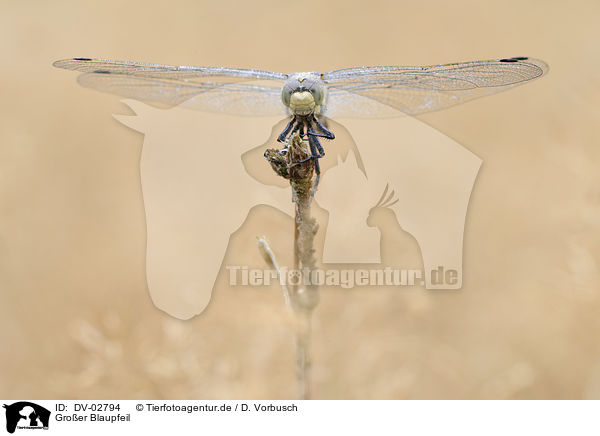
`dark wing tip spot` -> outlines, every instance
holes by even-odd
[[[111,74],[111,72],[107,70],[96,70],[94,71],[93,72],[93,73],[100,74]]]
[[[73,60],[80,61],[90,61],[93,59],[89,58],[76,57],[74,58],[73,59]]]
[[[512,63],[520,61],[526,60],[529,58],[527,57],[511,57],[513,58],[508,58],[500,59],[500,62],[507,62]]]

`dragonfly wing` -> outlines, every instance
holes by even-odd
[[[83,86],[126,97],[170,106],[183,105],[190,108],[205,111],[254,116],[286,114],[286,110],[280,98],[281,82],[287,78],[286,74],[257,70],[211,67],[198,67],[174,66],[123,61],[81,58],[76,58],[54,62],[56,67],[83,72],[78,78],[78,82]],[[260,85],[245,83],[249,81],[266,83]],[[278,84],[268,84],[274,81]]]
[[[330,118],[384,118],[397,117],[404,114],[391,106],[383,103],[369,96],[365,96],[360,94],[334,88],[329,90],[326,102],[321,112],[324,115]]]
[[[170,79],[186,79],[190,81],[203,81],[210,77],[215,81],[268,80],[284,80],[289,76],[286,74],[260,70],[217,67],[178,66],[136,62],[132,61],[125,61],[85,58],[71,58],[73,59],[60,60],[53,63],[55,67],[87,73],[97,73],[129,75],[139,77]]]
[[[116,74],[85,73],[78,77],[78,82],[83,86],[133,99],[156,103],[167,106],[180,106],[197,110],[210,112],[227,113],[232,115],[257,116],[282,115],[286,113],[286,109],[281,100],[279,87],[263,86],[241,83],[188,83],[163,79],[148,78]]]
[[[247,84],[226,84],[221,87],[213,89],[205,93],[202,93],[186,101],[180,106],[202,111],[224,113],[242,116],[288,116],[288,110],[281,101],[281,87],[273,87],[259,86]]]
[[[391,107],[405,114],[414,115],[442,109],[480,97],[503,91],[541,76],[549,69],[543,61],[525,58],[510,58],[508,59],[471,62],[425,67],[363,67],[337,70],[322,75],[329,89],[329,96],[326,115],[334,117],[346,112],[354,112],[356,117],[380,116]],[[365,110],[343,109],[343,103],[336,103],[335,98],[345,99],[348,104],[355,104],[357,100],[351,101],[347,94],[354,94],[371,99],[387,107],[373,105],[373,111]]]

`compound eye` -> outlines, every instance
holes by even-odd
[[[313,93],[315,100],[316,104],[321,104],[323,101],[323,93],[321,89],[320,88],[314,90]]]
[[[290,102],[290,98],[292,93],[292,90],[287,86],[283,86],[282,91],[281,97],[283,102],[285,106],[289,106]]]
[[[319,105],[322,103],[323,99],[323,93],[322,89],[318,86],[316,85],[312,85],[309,90],[313,96],[314,99],[316,104]]]

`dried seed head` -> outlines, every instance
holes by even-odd
[[[275,173],[284,178],[289,179],[290,177],[288,164],[287,149],[267,149],[264,154],[264,156],[270,164]]]
[[[297,133],[289,140],[287,145],[282,149],[267,149],[264,154],[265,157],[269,162],[274,171],[280,176],[293,181],[300,181],[305,182],[312,179],[314,168],[314,164],[309,146]]]
[[[313,159],[311,159],[312,154],[307,143],[303,141],[299,135],[294,135],[291,139],[288,148],[288,159],[290,178],[293,180],[303,180],[312,179],[314,168],[314,164]]]

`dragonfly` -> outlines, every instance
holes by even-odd
[[[540,60],[526,57],[517,57],[429,66],[376,66],[347,68],[324,72],[283,73],[252,69],[216,67],[179,66],[79,57],[53,62],[54,67],[81,72],[77,81],[83,86],[129,98],[170,106],[180,105],[194,109],[245,116],[285,115],[290,120],[276,140],[286,144],[295,133],[308,141],[316,175],[315,190],[320,176],[319,160],[326,155],[319,138],[333,140],[336,136],[326,126],[326,118],[371,118],[421,114],[446,108],[477,98],[506,90],[544,75],[548,70],[547,64]]]

